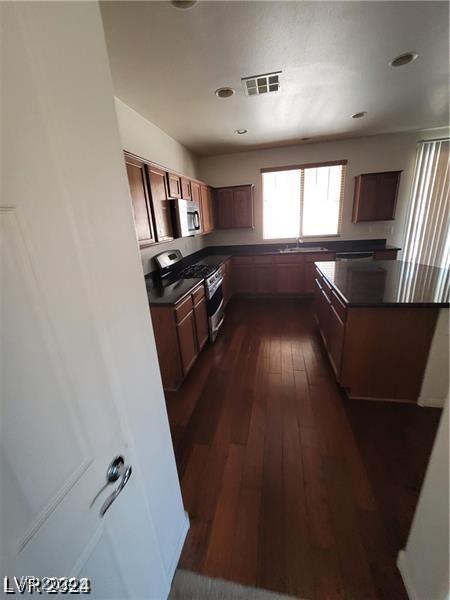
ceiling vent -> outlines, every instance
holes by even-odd
[[[247,96],[254,96],[267,93],[277,92],[280,88],[280,76],[282,72],[281,70],[276,72],[268,73],[250,77],[246,77],[241,79],[245,92]]]

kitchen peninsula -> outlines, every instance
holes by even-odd
[[[342,261],[338,262],[316,262],[315,297],[315,310],[320,332],[338,382],[346,391],[350,398],[417,402],[420,392],[433,338],[440,311],[449,311],[449,270],[401,261]]]

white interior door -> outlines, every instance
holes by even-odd
[[[2,141],[4,171],[0,212],[1,251],[0,348],[0,528],[0,574],[10,578],[31,575],[38,577],[90,577],[92,598],[116,599],[165,598],[186,527],[167,423],[159,373],[132,222],[99,11],[95,3],[30,3],[1,3],[3,48]],[[133,469],[129,480],[103,517],[100,512],[103,504],[124,476],[103,488],[109,463],[120,454]]]

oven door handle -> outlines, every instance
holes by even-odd
[[[223,324],[224,320],[225,317],[223,316],[219,323],[217,325],[213,330],[213,334],[217,333]]]

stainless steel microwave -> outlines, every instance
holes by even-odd
[[[175,210],[178,232],[179,236],[184,237],[196,235],[201,232],[200,216],[198,203],[193,201],[178,199],[175,202]]]

